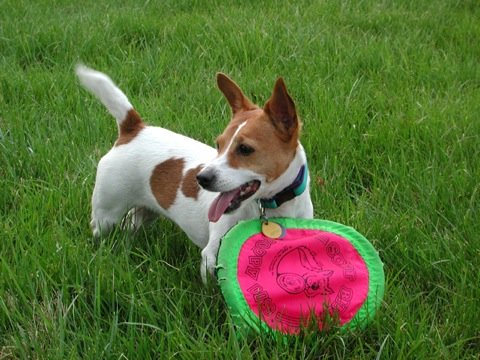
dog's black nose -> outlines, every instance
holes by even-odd
[[[199,173],[196,177],[197,181],[201,187],[205,188],[203,189],[208,189],[211,185],[213,182],[215,178],[215,176],[207,173]]]

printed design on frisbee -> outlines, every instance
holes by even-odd
[[[345,238],[332,232],[312,229],[287,229],[283,239],[271,239],[260,233],[255,234],[247,239],[240,248],[237,267],[238,284],[247,304],[256,315],[271,328],[285,333],[296,334],[314,315],[319,321],[319,327],[326,315],[333,316],[342,326],[352,320],[367,299],[369,288],[369,274],[367,266],[355,247]]]

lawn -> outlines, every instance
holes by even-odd
[[[172,1],[47,1],[7,0],[0,2],[0,359],[21,358],[60,359],[66,358],[191,359],[479,359],[480,344],[480,4],[475,0],[387,1]],[[229,119],[229,110],[215,83],[215,73],[222,70],[234,79],[255,102],[262,105],[268,98],[276,78],[283,75],[303,122],[302,140],[309,159],[315,216],[353,226],[373,242],[385,265],[386,285],[384,302],[372,322],[365,330],[314,332],[284,341],[264,335],[238,338],[217,285],[202,286],[199,273],[200,252],[175,225],[163,219],[133,236],[118,230],[100,240],[93,240],[89,227],[91,198],[97,161],[111,146],[117,135],[115,123],[100,103],[80,87],[72,70],[79,61],[108,73],[118,83],[148,123],[169,128],[211,144]]]

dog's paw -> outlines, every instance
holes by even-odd
[[[216,262],[216,258],[215,254],[211,253],[205,248],[202,252],[202,254],[201,269],[200,269],[202,280],[205,285],[209,282],[208,281],[209,276],[213,278],[215,276]]]
[[[91,220],[90,225],[91,231],[92,229],[93,237],[96,238],[100,237],[101,233],[96,221],[95,220]]]

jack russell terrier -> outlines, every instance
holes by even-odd
[[[113,147],[100,161],[98,165],[92,200],[92,216],[91,225],[94,236],[99,236],[111,230],[114,225],[127,221],[127,228],[135,229],[162,214],[175,222],[202,251],[201,275],[203,281],[207,282],[207,272],[214,273],[218,248],[223,235],[240,220],[259,218],[262,209],[267,217],[313,218],[313,208],[309,191],[309,177],[305,152],[299,141],[299,136],[301,124],[297,116],[294,102],[288,93],[282,77],[276,81],[271,97],[262,108],[255,105],[245,96],[237,84],[222,73],[217,74],[217,84],[232,109],[232,119],[216,142],[216,149],[187,137],[159,127],[147,126],[136,112],[126,96],[107,75],[80,65],[75,69],[82,85],[100,99],[117,121],[119,135]]]

